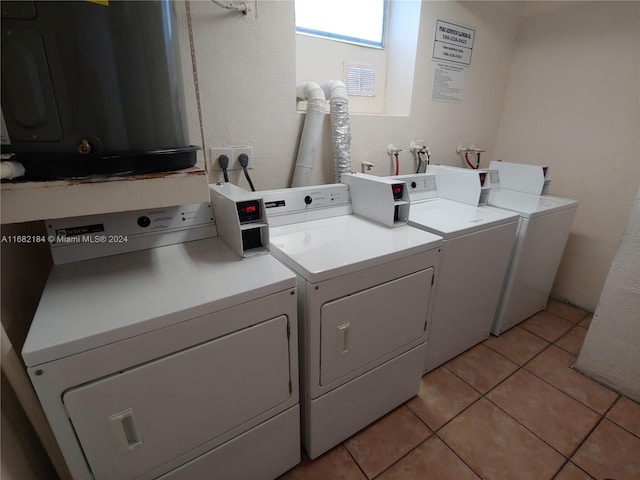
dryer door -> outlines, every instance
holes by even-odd
[[[290,396],[290,375],[288,321],[284,315],[262,323],[67,391],[63,400],[95,479],[130,479],[183,455],[206,444],[211,447],[222,442],[231,430],[288,400]]]
[[[326,303],[321,307],[321,362],[320,385],[327,385],[359,370],[366,371],[396,355],[405,351],[426,339],[425,327],[427,319],[433,269],[429,268]]]

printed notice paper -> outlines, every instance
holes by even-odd
[[[462,92],[464,84],[464,68],[465,67],[441,62],[437,62],[434,77],[432,95],[432,100],[454,102],[462,102]]]

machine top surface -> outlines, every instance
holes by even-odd
[[[442,237],[408,226],[389,228],[354,215],[342,215],[333,217],[290,224],[271,228],[271,253],[290,267],[307,280],[314,283],[329,279],[439,247],[442,243]]]
[[[26,366],[33,366],[145,333],[272,294],[295,286],[295,276],[271,256],[265,255],[242,259],[217,237],[204,239],[82,261],[53,267],[42,296],[22,352]]]
[[[445,238],[451,238],[498,226],[517,221],[520,216],[516,213],[485,206],[478,207],[445,199],[437,198],[411,204],[409,223],[419,228],[425,226]]]
[[[501,189],[490,192],[488,205],[517,212],[524,218],[531,218],[570,208],[577,208],[577,201],[569,199],[544,195],[542,196],[525,193],[510,190]]]

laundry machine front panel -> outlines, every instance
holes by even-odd
[[[421,344],[366,372],[355,379],[336,388],[326,394],[314,399],[308,397],[304,399],[304,408],[307,412],[303,416],[303,441],[310,458],[314,459],[339,443],[343,441],[417,394],[420,388],[423,363],[426,349],[426,342]]]
[[[300,406],[296,405],[277,415],[193,460],[159,477],[146,475],[138,480],[186,480],[203,479],[242,480],[273,480],[300,462]],[[255,451],[249,462],[247,451]]]
[[[226,432],[288,401],[291,396],[289,321],[284,315],[254,326],[126,370],[65,392],[63,401],[95,479],[133,478],[184,455],[206,443],[212,448]]]
[[[518,240],[501,297],[500,306],[491,333],[499,334],[524,320],[530,316],[544,309],[568,238],[571,225],[576,209],[569,208],[531,218],[521,218],[518,230]]]
[[[486,339],[490,333],[515,241],[518,224],[517,220],[507,224],[462,236],[445,241],[439,277],[435,295],[433,314],[429,329],[425,371],[429,371]]]
[[[418,295],[426,301],[427,331],[433,307],[434,291],[438,281],[438,271],[441,253],[441,247],[432,250],[400,259],[357,272],[314,284],[306,281],[301,281],[298,288],[304,292],[298,296],[305,301],[300,305],[299,314],[305,349],[304,360],[301,364],[305,395],[314,398],[321,396],[344,384],[357,378],[373,368],[386,362],[427,339],[427,332],[423,330],[420,338],[393,351],[380,353],[374,360],[357,367],[354,361],[353,369],[345,368],[341,377],[337,372],[337,379],[329,382],[325,376],[326,384],[321,384],[321,370],[325,367],[324,358],[329,356],[329,349],[335,354],[335,346],[331,347],[324,353],[322,335],[323,307],[336,300],[345,299],[389,282],[393,282],[423,271],[432,272],[434,285],[429,282],[422,285],[423,289]],[[390,329],[399,322],[398,317],[406,314],[407,306],[397,302],[397,314],[386,318]],[[336,327],[343,323],[336,323],[329,335],[336,342]]]
[[[321,309],[321,361],[320,384],[327,385],[362,367],[373,364],[377,360],[410,344],[423,339],[427,325],[428,304],[433,272],[431,268],[325,303]]]
[[[223,336],[231,332],[237,332],[284,314],[290,321],[290,362],[289,369],[292,382],[292,393],[287,401],[254,418],[235,427],[218,438],[215,443],[225,442],[298,403],[298,352],[296,339],[298,335],[296,309],[296,290],[294,286],[289,289],[225,309],[132,337],[50,362],[27,368],[29,375],[67,463],[75,479],[93,480],[62,400],[63,393],[79,385],[88,384],[97,379],[108,377],[137,365],[146,364],[155,360]],[[210,444],[204,444],[185,455],[144,474],[140,479],[154,478],[210,450]],[[217,363],[209,368],[229,367]]]

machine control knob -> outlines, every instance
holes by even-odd
[[[149,226],[151,222],[151,220],[146,216],[140,216],[137,220],[137,224],[141,227],[145,228]]]
[[[304,201],[306,205],[310,205],[311,204],[313,200],[311,196],[307,195],[306,197],[305,195]]]

